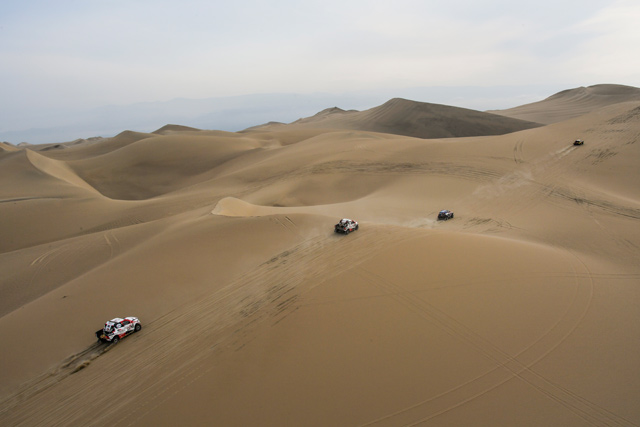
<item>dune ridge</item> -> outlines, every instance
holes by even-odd
[[[65,162],[58,161],[54,159],[50,159],[30,150],[26,150],[27,157],[32,164],[38,169],[44,173],[75,186],[92,191],[96,190],[76,174],[74,172]]]
[[[233,133],[168,125],[152,133],[125,131],[115,137],[48,147],[29,146],[0,151],[0,343],[0,425],[16,425],[429,425],[639,425],[640,267],[640,100],[628,100],[628,88],[604,85],[553,96],[528,110],[538,115],[549,104],[568,119],[543,126],[511,121],[500,116],[398,99],[362,113],[331,108],[292,124],[271,124]],[[143,329],[113,346],[95,342],[94,331],[110,318],[131,315],[141,318]],[[333,225],[344,216],[359,221],[359,229],[348,235],[334,234]],[[516,123],[519,128],[499,135],[454,136],[458,131],[506,128]],[[454,210],[454,220],[436,221],[440,209]],[[400,134],[428,132],[433,126],[441,136],[429,138]]]
[[[493,110],[488,112],[514,118],[548,124],[555,123],[583,115],[603,107],[624,102],[640,101],[640,88],[630,86],[609,84],[602,84],[586,87],[580,87],[559,92],[549,97],[544,100],[504,110]]]
[[[11,144],[3,142],[0,142],[0,151],[4,151],[6,152],[10,151],[14,151],[18,150],[18,148]]]
[[[386,133],[421,138],[442,138],[489,135],[498,135],[541,126],[537,123],[505,117],[463,108],[413,101],[395,97],[382,105],[365,111],[343,110],[335,107],[324,110],[313,116],[307,118],[303,118],[284,126],[298,128],[302,127],[328,129],[346,129]]]

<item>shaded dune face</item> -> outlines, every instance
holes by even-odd
[[[237,138],[226,141],[220,138],[213,140],[207,137],[189,136],[163,136],[142,139],[113,152],[84,161],[76,160],[72,165],[77,172],[96,187],[105,196],[116,199],[133,200],[146,199],[175,190],[206,179],[217,167],[244,152],[254,148],[253,142],[242,141]]]
[[[387,133],[420,138],[442,138],[489,135],[498,135],[541,126],[537,123],[467,109],[443,105],[419,102],[397,98],[391,100],[380,106],[364,111],[357,111],[353,110],[345,111],[338,108],[331,108],[323,111],[311,117],[300,119],[288,125],[278,125],[275,127],[309,128],[325,128],[346,129]]]
[[[0,163],[0,343],[0,425],[586,425],[640,425],[638,378],[640,282],[640,101],[626,99],[632,89],[601,85],[558,94],[542,101],[571,118],[543,126],[479,112],[398,99],[364,112],[329,109],[289,125],[271,124],[233,133],[168,125],[152,133],[126,131],[112,138],[76,141],[60,147],[1,147]],[[114,346],[95,342],[94,333],[108,318],[138,316],[144,328]],[[334,225],[341,217],[357,220],[360,228],[348,235],[334,233]],[[436,220],[442,208],[456,213],[451,221]],[[528,108],[534,115],[542,112],[542,104]],[[600,107],[592,102],[598,97],[608,97]]]

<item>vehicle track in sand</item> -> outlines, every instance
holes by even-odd
[[[514,161],[516,164],[520,164],[525,162],[523,156],[523,146],[525,142],[524,140],[518,140],[514,146],[513,153],[513,157]]]
[[[27,287],[30,288],[38,281],[45,281],[50,279],[44,276],[50,276],[52,270],[57,270],[62,271],[77,260],[80,254],[86,254],[100,251],[100,245],[95,244],[97,240],[94,235],[89,238],[76,238],[67,240],[61,243],[57,243],[48,246],[53,246],[33,260],[30,265],[31,269]]]
[[[39,282],[52,281],[52,277],[61,277],[53,281],[59,285],[111,259],[122,252],[123,248],[115,232],[111,231],[106,232],[80,236],[46,245],[46,250],[39,255],[30,263],[29,276],[27,284],[27,289],[31,288]],[[72,264],[79,264],[79,260],[95,258],[88,267],[72,276],[64,274]]]
[[[476,232],[480,231],[484,233],[498,233],[514,229],[520,229],[519,227],[515,227],[508,221],[502,218],[489,218],[474,217],[467,219],[462,227],[463,230],[472,230]]]
[[[449,162],[398,162],[394,163],[388,162],[358,162],[343,160],[336,160],[315,165],[301,170],[295,175],[316,174],[349,173],[382,175],[386,174],[391,175],[430,175],[453,176],[463,179],[471,180],[475,182],[490,182],[504,175],[500,172],[493,169],[471,164],[459,165]]]
[[[556,187],[549,190],[549,195],[557,198],[574,202],[578,205],[586,207],[589,214],[593,216],[588,209],[592,207],[597,208],[607,213],[633,219],[640,219],[640,209],[626,206],[622,206],[609,201],[590,197],[584,192],[580,190],[563,187]]]
[[[122,252],[122,249],[120,241],[117,236],[116,233],[111,230],[107,230],[109,231],[104,232],[103,236],[106,243],[109,249],[109,259],[113,258],[117,255]]]
[[[551,326],[546,333],[517,354],[509,354],[426,300],[371,271],[365,270],[361,264],[378,254],[375,248],[384,248],[420,237],[412,229],[361,224],[361,228],[376,230],[369,235],[358,231],[347,236],[323,235],[309,239],[275,256],[208,296],[181,306],[144,326],[141,334],[134,334],[117,346],[93,344],[23,387],[1,404],[0,425],[135,425],[146,415],[214,369],[219,354],[239,351],[256,338],[259,327],[275,326],[304,305],[304,295],[320,284],[341,272],[342,258],[334,256],[336,252],[354,251],[366,244],[372,248],[353,270],[386,294],[392,294],[399,302],[448,334],[466,343],[496,365],[493,370],[443,393],[369,422],[364,425],[397,425],[401,419],[407,425],[418,424],[435,418],[489,392],[510,380],[519,380],[566,408],[591,425],[633,425],[629,421],[600,407],[537,373],[533,366],[560,345],[580,325],[592,298],[594,278],[636,278],[638,274],[593,274],[577,256],[565,251],[574,271],[543,274],[539,277],[567,277],[575,281],[576,290],[572,301],[556,324]],[[294,220],[279,214],[273,221],[291,232],[297,232]],[[168,366],[172,369],[158,376],[155,366]],[[115,402],[104,407],[104,401]],[[101,357],[107,350],[110,357]],[[113,238],[103,234],[105,240]],[[474,282],[463,285],[475,286]]]
[[[301,243],[271,259],[249,274],[241,277],[238,282],[229,286],[214,299],[203,304],[197,311],[214,312],[216,306],[235,307],[229,314],[236,314],[237,319],[228,323],[235,325],[209,347],[213,351],[222,350],[239,351],[256,337],[256,328],[261,324],[276,325],[298,309],[303,295],[311,290],[320,276],[324,281],[341,272],[342,257],[334,257],[334,250],[325,250],[325,246],[336,244],[341,246],[341,251],[355,250],[362,245],[366,235],[355,232],[348,236],[322,237]],[[136,418],[131,422],[122,425],[135,425],[135,420],[152,411],[168,399],[211,371],[215,366],[211,364],[209,368],[197,368],[186,369],[183,375],[163,388],[160,393],[147,400],[143,411],[136,407],[130,414]],[[377,231],[376,241],[384,246],[384,242],[394,243],[400,240],[415,238],[414,234],[406,229],[400,238],[397,233],[403,229],[392,227],[384,227]],[[378,252],[373,250],[362,262],[374,256]],[[191,365],[202,365],[194,360]],[[243,291],[242,287],[248,288]]]
[[[485,395],[506,382],[516,379],[525,383],[534,390],[561,405],[590,425],[631,426],[635,424],[629,420],[612,412],[572,391],[535,371],[534,365],[555,350],[579,327],[591,304],[593,297],[594,278],[587,265],[574,253],[565,250],[573,259],[569,259],[576,285],[576,291],[573,299],[560,319],[541,336],[518,353],[511,355],[477,333],[469,326],[462,323],[415,293],[407,290],[371,271],[360,268],[357,271],[364,279],[379,287],[411,311],[415,312],[444,332],[462,341],[494,363],[495,368],[452,389],[371,421],[361,426],[405,425],[412,426],[424,423]]]
[[[93,361],[98,357],[111,349],[110,345],[99,342],[94,342],[93,344],[82,351],[68,357],[54,368],[36,377],[22,385],[17,391],[0,402],[0,421],[9,414],[12,408],[22,404],[40,393],[44,392],[63,380],[87,367]],[[18,422],[22,422],[28,425],[28,418]],[[0,423],[4,425],[15,425],[8,422],[8,424]]]
[[[555,184],[561,181],[567,165],[561,160],[575,150],[575,146],[567,146],[538,158],[532,159],[526,162],[519,157],[515,157],[516,168],[510,172],[501,175],[487,183],[480,186],[473,193],[476,200],[471,205],[475,206],[482,202],[479,206],[485,206],[487,199],[505,200],[509,202],[501,204],[501,210],[506,217],[512,217],[530,209],[548,197],[553,190],[559,185]],[[517,141],[513,153],[521,153],[524,141]]]
[[[271,218],[274,222],[281,226],[288,232],[290,232],[298,236],[298,237],[302,237],[301,233],[297,230],[297,226],[294,221],[293,221],[288,217],[290,216],[284,216],[284,218],[280,219],[276,216],[275,216]]]
[[[143,323],[143,329],[109,350],[109,357],[98,357],[105,353],[93,344],[84,351],[70,358],[77,362],[64,362],[41,377],[48,380],[27,384],[3,403],[4,412],[0,413],[0,425],[131,425],[215,367],[215,357],[221,353],[239,351],[256,337],[256,327],[274,326],[297,310],[301,297],[315,286],[340,273],[343,259],[335,256],[336,251],[354,251],[365,244],[372,248],[361,261],[366,261],[378,253],[377,248],[388,250],[388,246],[409,239],[416,238],[415,231],[398,227],[361,224],[361,228],[375,228],[375,233],[354,232],[348,236],[323,235],[304,241],[247,272],[212,294],[177,308],[152,322]],[[153,373],[156,366],[170,366],[172,370],[159,375]],[[291,229],[296,226],[283,215],[276,219]],[[68,374],[69,370],[61,369],[65,364],[78,375]]]

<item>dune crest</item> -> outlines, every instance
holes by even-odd
[[[500,115],[547,124],[556,123],[586,114],[600,108],[619,103],[640,101],[640,88],[621,85],[601,84],[587,87],[581,87],[562,91],[549,97],[544,100],[504,110],[494,110],[489,112]]]
[[[227,197],[217,202],[216,207],[210,212],[214,215],[233,217],[244,217],[259,216],[258,214],[261,210],[261,207],[248,203],[233,197]],[[265,212],[265,210],[261,211]]]
[[[346,111],[335,107],[324,110],[311,117],[300,119],[286,126],[296,128],[344,129],[386,133],[421,138],[444,138],[489,135],[498,135],[536,127],[541,124],[457,107],[413,101],[400,98],[394,98],[381,105],[365,111],[350,110]],[[253,131],[260,128],[254,126]],[[269,125],[263,129],[273,127]]]
[[[151,133],[156,134],[165,135],[174,132],[196,131],[200,131],[201,130],[196,128],[180,125],[172,124],[168,124]]]
[[[2,142],[0,142],[0,151],[9,152],[18,150],[18,148],[10,144]]]
[[[32,164],[41,171],[53,177],[73,185],[93,192],[97,192],[94,188],[76,174],[66,163],[45,157],[37,153],[30,150],[25,150],[27,157]]]

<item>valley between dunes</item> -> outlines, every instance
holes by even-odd
[[[413,133],[434,130],[421,118],[427,107],[396,100],[383,109],[355,112],[333,111],[288,125],[270,124],[235,133],[167,126],[153,133],[126,131],[114,137],[44,147],[0,145],[0,379],[0,425],[7,426],[95,425],[350,426],[640,425],[640,105],[635,88],[614,87],[615,100],[571,103],[577,92],[563,93],[504,115],[526,114],[527,122],[465,112],[470,121],[436,132],[469,136],[479,127],[498,126],[480,136],[416,137]],[[94,334],[109,318],[138,316],[144,328],[115,345],[96,343]],[[344,216],[359,221],[359,230],[348,235],[335,234],[332,226]],[[457,113],[430,104],[429,114],[441,113],[446,126]],[[549,121],[547,106],[563,110],[564,120]],[[440,209],[454,210],[454,220],[436,221]],[[404,108],[411,125],[380,118],[401,116]],[[583,89],[601,95],[607,85]],[[520,127],[503,134],[506,125]],[[586,142],[574,147],[576,137]]]

